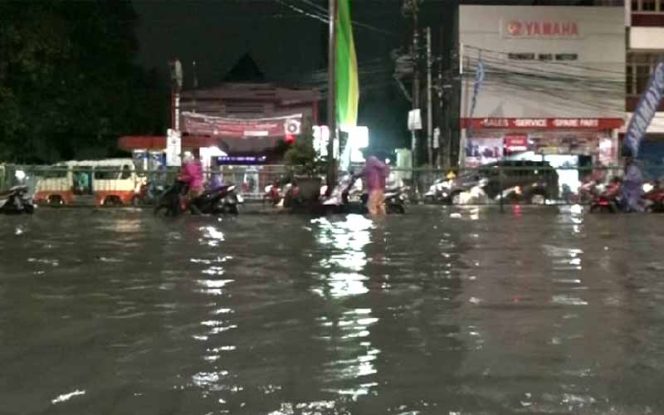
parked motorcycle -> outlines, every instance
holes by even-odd
[[[28,195],[28,187],[23,185],[21,186],[15,186],[5,192],[0,193],[0,213],[5,214],[30,214],[34,213],[34,205]]]
[[[281,204],[284,198],[285,194],[284,190],[281,188],[277,182],[274,183],[265,187],[263,197],[263,203],[269,203],[274,206]]]
[[[608,197],[606,194],[602,193],[595,196],[595,197],[591,203],[589,211],[592,213],[617,213],[621,210],[619,201],[615,198]]]
[[[645,212],[654,213],[664,213],[664,190],[657,182],[653,183],[648,182],[643,184],[643,190],[642,203]],[[606,213],[618,213],[624,211],[624,206],[619,197],[608,196],[606,191],[596,194],[591,204],[590,209],[591,213],[599,212]]]
[[[139,193],[132,199],[132,203],[134,206],[145,205],[151,205],[156,203],[160,197],[164,192],[166,190],[164,186],[153,181],[148,181],[140,186]]]
[[[446,178],[442,178],[437,180],[430,186],[429,190],[423,195],[425,203],[450,203],[452,198],[451,189],[452,181]]]
[[[239,214],[239,205],[243,203],[243,197],[236,193],[234,185],[224,185],[213,189],[207,190],[191,201],[188,208],[193,213],[214,214]],[[182,213],[187,209],[184,199],[188,191],[188,185],[181,181],[177,181],[161,195],[155,208],[155,214],[163,213],[167,216],[177,216]]]
[[[644,193],[643,197],[644,201],[645,209],[647,212],[658,213],[664,213],[664,187],[663,189],[658,181],[654,183],[646,183],[643,187]]]

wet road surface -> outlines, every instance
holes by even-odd
[[[544,210],[501,213],[484,210],[449,211],[435,207],[375,221],[359,216],[317,219],[298,216],[243,215],[237,218],[184,218],[166,221],[138,211],[41,210],[32,217],[0,217],[0,414],[510,414],[625,414],[664,413],[664,216],[596,216]]]

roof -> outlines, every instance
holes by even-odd
[[[182,102],[196,99],[197,101],[234,100],[257,101],[266,102],[264,101],[277,102],[286,105],[298,103],[310,103],[321,99],[321,95],[318,90],[311,88],[289,88],[269,83],[223,83],[216,87],[204,89],[182,91],[181,98]]]

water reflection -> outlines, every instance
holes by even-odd
[[[190,259],[190,263],[201,269],[200,274],[195,280],[194,292],[204,295],[205,308],[199,331],[191,337],[205,346],[201,357],[205,364],[199,371],[191,375],[191,384],[200,390],[203,397],[208,397],[213,392],[217,403],[222,408],[226,405],[230,395],[234,395],[242,391],[243,387],[237,384],[235,377],[226,366],[225,357],[236,350],[236,345],[226,343],[229,332],[238,329],[238,324],[234,321],[235,309],[230,306],[229,300],[230,296],[229,287],[236,280],[226,277],[228,264],[234,257],[230,255],[216,255],[209,257],[195,257]],[[200,235],[198,239],[199,244],[218,250],[226,240],[224,233],[215,225],[206,225],[198,228]]]
[[[334,386],[323,389],[354,399],[367,394],[378,384],[370,378],[378,373],[374,362],[381,350],[373,346],[369,338],[371,326],[377,322],[378,318],[372,316],[372,310],[366,307],[347,309],[341,303],[328,314],[318,318],[322,328],[321,338],[329,343],[328,350],[335,351],[335,358],[325,365],[325,382]],[[360,215],[349,215],[343,220],[320,219],[313,221],[317,226],[317,240],[321,247],[321,251],[329,253],[322,257],[319,264],[322,272],[321,286],[313,287],[313,292],[331,301],[368,294],[370,291],[366,284],[369,279],[365,269],[368,262],[366,248],[372,242],[372,238],[379,244],[383,243],[377,233],[371,233],[375,228],[374,222]]]

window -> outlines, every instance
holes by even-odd
[[[105,180],[113,180],[117,179],[119,175],[118,173],[118,169],[113,167],[107,166],[102,166],[95,169],[94,174],[94,179]]]
[[[641,0],[641,11],[653,12],[658,10],[656,9],[658,9],[656,0]]]
[[[126,180],[131,178],[131,167],[127,165],[124,165],[122,169],[122,174],[121,178],[122,180]]]
[[[574,61],[578,60],[578,56],[577,54],[573,54],[569,53],[567,54],[556,54],[555,57],[556,61]]]
[[[65,166],[58,166],[51,169],[44,170],[43,172],[38,172],[37,175],[39,177],[45,179],[66,178],[68,173],[68,168]]]
[[[664,12],[664,0],[631,0],[631,8],[632,12],[651,13]]]
[[[644,91],[648,84],[651,75],[655,66],[660,59],[664,58],[664,54],[642,53],[631,53],[627,55],[626,78],[626,88],[627,95],[633,97],[638,96]]]
[[[509,53],[507,57],[511,60],[534,60],[535,58],[535,54],[533,53]]]
[[[552,61],[553,59],[553,55],[551,54],[539,54],[539,56],[538,56],[540,61]]]
[[[636,71],[635,77],[636,83],[636,91],[642,92],[646,89],[650,75],[650,68],[647,66],[640,65],[635,67]]]

